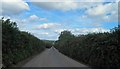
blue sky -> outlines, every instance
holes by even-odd
[[[66,1],[60,2],[26,2],[22,0],[11,0],[16,2],[9,2],[9,0],[4,0],[2,3],[2,7],[0,10],[0,11],[2,14],[0,15],[1,17],[4,16],[6,20],[8,18],[9,18],[13,21],[17,22],[18,26],[21,31],[26,31],[31,33],[37,37],[41,39],[52,40],[57,40],[59,35],[61,31],[66,30],[67,30],[71,31],[74,35],[85,34],[95,32],[107,32],[111,29],[118,25],[118,3],[116,2],[108,2],[110,3],[104,2],[75,2],[75,0]]]

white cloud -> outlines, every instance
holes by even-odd
[[[105,14],[106,12],[107,7],[105,7],[102,5],[98,5],[98,6],[94,8],[88,9],[87,14],[91,16],[96,16]]]
[[[34,35],[41,39],[46,40],[44,39],[51,40],[57,40],[59,35],[56,34],[48,31],[48,32],[43,31],[41,32],[35,32]]]
[[[109,32],[109,30],[108,29],[100,28],[75,28],[73,29],[60,29],[54,30],[54,32],[59,34],[63,31],[66,30],[70,31],[75,35],[85,34],[90,33],[94,33],[105,32]]]
[[[30,20],[34,20],[39,19],[39,17],[35,15],[31,15],[29,18]]]
[[[53,31],[56,33],[59,34],[63,31],[68,29],[57,29]]]
[[[82,28],[80,29],[74,29],[72,32],[75,34],[82,34],[93,33],[96,32],[94,33],[103,32],[109,32],[109,30],[108,29],[100,28]]]
[[[49,1],[51,2],[32,2],[33,4],[41,8],[49,10],[56,10],[65,11],[69,11],[78,9],[89,8],[93,6],[95,6],[100,3],[96,2],[76,2],[75,0],[71,0],[67,1],[63,0],[65,1],[60,2],[62,1],[55,2]]]
[[[50,10],[60,10],[64,11],[73,10],[77,8],[77,3],[75,2],[72,1],[74,0],[69,0],[71,1],[58,2],[33,2],[33,4],[41,8],[44,8]]]
[[[74,10],[82,8],[90,8],[90,7],[98,5],[99,3],[108,2],[118,2],[118,0],[31,0],[32,3],[37,6],[41,8],[42,8],[50,10],[56,10],[67,11]],[[99,9],[93,9],[94,11],[98,11],[94,13],[95,15],[104,13],[104,8],[101,6],[103,5],[97,7],[101,8]],[[88,11],[91,12],[91,10]]]
[[[61,24],[57,23],[44,23],[46,24],[42,24],[36,27],[35,29],[50,29],[59,27]]]
[[[28,20],[33,22],[34,21],[47,21],[47,18],[45,18],[39,17],[35,15],[31,15],[28,19]]]
[[[88,17],[85,15],[79,17],[82,19],[86,19]]]
[[[108,0],[96,0],[98,1],[94,0],[80,0],[82,1],[76,0],[30,0],[33,4],[41,8],[43,8],[53,10],[60,10],[64,11],[75,10],[81,8],[87,8],[93,6],[97,4],[96,2],[103,2]],[[13,13],[18,13],[24,10],[29,10],[30,9],[28,4],[23,0],[3,0],[2,3],[2,9],[0,11],[3,13],[8,13],[6,14],[10,13],[8,14]],[[94,13],[94,14],[98,15],[96,14],[99,13],[98,14],[101,13],[102,15],[102,9],[98,9],[101,11],[97,12],[98,13]],[[117,2],[119,1],[117,0],[116,0]],[[89,12],[91,12],[90,9]]]
[[[30,9],[27,3],[22,0],[2,0],[2,9],[1,10],[2,14],[15,14],[19,13],[24,10],[29,10]]]
[[[116,2],[120,1],[120,0],[73,0],[75,2]],[[72,0],[30,0],[32,2],[63,2],[68,1],[68,2]]]
[[[43,33],[39,33],[42,35],[51,35],[47,32],[41,32]]]
[[[105,4],[105,5],[101,3],[102,4],[99,4],[96,6],[89,9],[88,9],[86,13],[91,16],[95,16],[106,15],[104,14],[115,12],[113,13],[117,12],[117,8],[118,4],[116,3],[111,3]]]
[[[85,12],[85,15],[80,16],[80,19],[88,20],[87,19],[92,21],[92,22],[96,23],[100,22],[98,23],[109,22],[118,22],[118,3],[108,3],[106,4],[101,3],[97,4],[97,5],[87,9]]]
[[[14,22],[16,22],[20,30],[25,30],[23,31],[27,30],[27,27],[29,30],[28,26],[30,25],[35,26],[35,24],[38,24],[40,22],[47,22],[47,18],[45,18],[39,17],[35,15],[32,15],[28,17],[23,19],[19,18],[14,18],[10,16],[6,15],[4,16],[4,20],[9,19]],[[0,16],[1,19],[3,16]],[[31,29],[32,29],[32,28],[31,27]]]
[[[96,3],[80,3],[74,2],[70,1],[72,2],[57,2],[59,3],[53,2],[43,2],[33,3],[36,5],[39,7],[40,7],[52,10],[58,10],[67,11],[74,10],[78,9],[87,8],[87,10],[85,15],[81,16],[81,18],[85,19],[86,23],[87,21],[87,19],[91,19],[93,23],[89,24],[97,27],[99,27],[102,25],[100,24],[101,22],[110,21],[108,22],[113,21],[111,22],[116,21],[117,18],[115,17],[119,14],[115,11],[117,11],[117,4],[115,3],[104,4],[104,5],[100,3],[98,4],[99,3],[94,4]],[[72,32],[72,33],[76,35],[81,34],[85,34],[91,32],[104,32],[109,31],[108,29],[100,28],[82,28],[68,29],[61,29],[64,28],[69,26],[62,27],[64,26],[58,23],[45,23],[35,27],[34,32],[37,33],[36,31],[43,31],[41,32],[37,35],[39,38],[48,39],[54,39],[52,38],[56,39],[58,35],[61,31],[68,30]],[[36,16],[38,15],[32,15],[27,18],[22,20],[19,19],[18,21],[16,18],[17,23],[19,23],[19,27],[21,24],[21,30],[23,26],[23,24],[28,23],[43,21],[46,21],[47,19],[47,18]],[[11,12],[5,12],[5,13],[9,14],[7,13],[19,13],[14,10],[16,9],[10,8],[10,7],[15,6],[17,7],[14,7],[18,9],[20,8],[15,5],[17,5],[17,2],[14,6],[14,4],[10,6],[8,9],[2,9],[5,11],[6,10]],[[26,4],[26,7],[25,9],[23,5],[22,9],[18,11],[27,10],[30,8]],[[26,30],[29,28],[27,27],[24,29]],[[112,15],[105,15],[107,14],[111,13],[110,14]],[[39,29],[43,29],[44,30],[39,30]],[[50,32],[48,32],[49,30],[50,28]],[[24,6],[25,4],[24,5],[25,1],[23,4]],[[36,26],[33,24],[32,24],[32,25]],[[12,1],[11,3],[13,3]],[[62,28],[60,29],[58,28]],[[31,31],[30,29],[29,31]],[[28,9],[27,8],[27,6],[28,8]]]
[[[0,15],[0,18],[4,17],[4,20],[8,19],[12,19],[11,18],[10,16],[4,16]]]

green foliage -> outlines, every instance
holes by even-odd
[[[43,40],[45,43],[45,47],[47,48],[51,48],[53,45],[54,41],[48,40]]]
[[[56,46],[59,46],[56,48],[59,48],[61,52],[63,52],[65,54],[71,55],[70,52],[71,52],[69,46],[70,48],[70,44],[71,40],[76,36],[72,35],[73,34],[69,31],[65,31],[61,32],[61,35],[59,36],[59,40],[56,42]],[[70,50],[67,50],[68,49]]]
[[[59,51],[68,56],[81,62],[94,67],[100,68],[100,67],[102,68],[103,67],[107,68],[112,67],[118,68],[120,65],[120,44],[118,42],[119,39],[118,34],[120,34],[120,26],[118,26],[111,30],[111,32],[99,33],[92,33],[85,35],[74,36],[68,31],[63,31],[60,35],[59,40],[55,42],[55,46]]]
[[[20,61],[25,59],[35,54],[39,53],[45,49],[45,42],[41,40],[27,32],[21,31],[19,31],[19,30],[16,23],[11,21],[10,20],[10,19],[5,20],[2,18],[1,20],[0,18],[0,22],[2,25],[2,59],[3,57],[2,61],[3,60],[2,62],[4,66],[4,67],[8,67],[17,63],[20,62]]]

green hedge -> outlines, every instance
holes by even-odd
[[[61,35],[59,36],[59,40],[55,42],[55,47],[62,53],[72,58],[88,65],[92,67],[102,68],[103,67],[108,68],[112,67],[119,68],[120,64],[120,44],[118,42],[119,38],[118,36],[120,33],[120,26],[114,28],[110,31],[112,32],[98,33],[91,33],[84,35],[74,36],[74,35],[69,32],[71,31],[65,31],[61,32]]]
[[[35,54],[39,53],[45,49],[45,42],[41,40],[27,32],[21,31],[19,30],[16,23],[11,21],[10,20],[10,19],[5,20],[2,18],[1,20],[0,18],[0,23],[2,23],[2,59],[3,67],[8,67],[12,65],[14,65],[23,60]]]

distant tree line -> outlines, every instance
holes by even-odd
[[[61,33],[58,40],[55,43],[55,47],[62,53],[80,62],[88,65],[94,68],[109,68],[113,67],[114,68],[119,68],[120,66],[120,43],[118,41],[120,38],[120,37],[118,37],[120,33],[120,26],[113,28],[110,32],[98,33],[91,33],[84,35],[75,36],[69,31],[65,31],[61,32]]]
[[[14,65],[23,60],[33,55],[41,52],[45,49],[45,45],[51,46],[49,42],[49,44],[44,42],[44,41],[39,39],[33,35],[27,32],[21,31],[18,29],[16,22],[12,22],[10,19],[6,19],[6,21],[3,17],[1,20],[0,18],[0,23],[2,23],[2,61],[3,67],[8,67],[12,65]]]
[[[52,40],[44,40],[45,44],[46,49],[47,48],[51,48],[53,45],[54,41]]]

